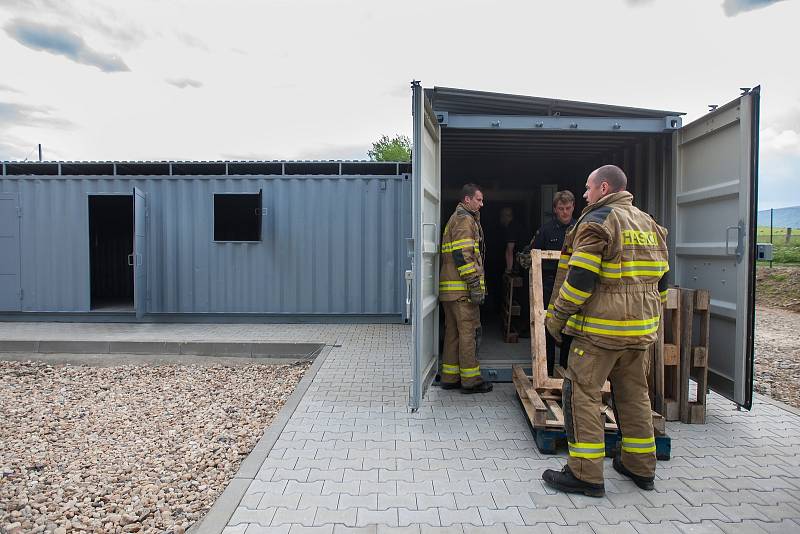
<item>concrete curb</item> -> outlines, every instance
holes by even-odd
[[[258,358],[264,357],[298,359],[309,358],[320,349],[320,343],[268,342],[236,342],[166,341],[162,342],[144,341],[60,340],[0,340],[0,352],[58,354],[121,354],[223,356]]]
[[[248,487],[257,474],[272,448],[295,411],[333,347],[327,344],[316,357],[314,362],[298,384],[291,395],[249,455],[242,462],[238,471],[223,492],[214,503],[205,517],[190,527],[186,534],[221,534],[244,496]]]

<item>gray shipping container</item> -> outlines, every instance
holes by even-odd
[[[374,321],[403,321],[406,307],[403,273],[409,266],[405,240],[410,234],[410,168],[407,164],[355,162],[297,162],[33,163],[5,162],[0,185],[0,319],[74,319],[135,320],[134,313],[145,320],[223,320],[246,317],[296,320],[341,317]],[[258,211],[257,218],[245,217],[258,233],[242,241],[228,235],[215,235],[215,213],[222,220],[226,199],[234,201],[234,210]]]
[[[755,264],[758,153],[759,87],[743,90],[741,96],[686,126],[677,112],[437,87],[428,90],[413,82],[413,251],[412,377],[408,405],[416,410],[439,368],[440,326],[438,301],[438,255],[442,229],[458,199],[460,185],[474,180],[483,186],[485,205],[480,215],[489,246],[492,241],[491,225],[502,205],[521,213],[531,232],[550,217],[549,206],[556,189],[571,189],[578,199],[577,214],[585,203],[580,200],[587,174],[602,164],[614,163],[624,168],[637,206],[651,213],[670,233],[670,281],[682,287],[710,289],[711,301],[709,381],[710,387],[748,409],[752,401]],[[511,364],[531,364],[530,347],[519,350],[495,340],[495,353],[481,352],[482,371],[487,379],[510,377]],[[482,312],[484,346],[501,334],[496,310],[484,305]]]

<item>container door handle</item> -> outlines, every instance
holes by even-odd
[[[735,255],[737,263],[741,262],[742,257],[743,253],[742,232],[742,225],[740,224],[735,226],[729,226],[726,228],[725,245],[725,251],[726,255]],[[737,234],[736,247],[735,251],[731,252],[730,246],[730,242],[729,238],[731,230],[735,230]]]
[[[410,322],[411,316],[412,292],[413,274],[413,270],[405,270],[406,292],[406,306],[405,321],[406,323]]]
[[[128,266],[133,266],[133,257],[134,255],[132,253],[127,255],[127,262]]]

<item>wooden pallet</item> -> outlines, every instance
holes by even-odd
[[[523,287],[523,281],[521,277],[506,273],[503,275],[504,299],[502,311],[503,327],[503,338],[505,343],[517,343],[519,340],[519,334],[514,327],[512,323],[513,317],[519,316],[521,309],[519,304],[514,301],[514,288]]]
[[[544,320],[546,315],[542,298],[541,259],[558,259],[561,251],[545,251],[533,249],[531,253],[530,284],[531,340],[532,375],[527,375],[522,366],[516,365],[512,367],[512,379],[518,394],[519,400],[527,417],[540,451],[546,453],[555,453],[555,443],[566,435],[562,399],[563,378],[548,377],[547,370]],[[610,383],[606,382],[602,389],[603,402],[601,407],[606,432],[607,454],[609,454],[609,443],[616,443],[619,434],[615,413],[611,405]],[[663,416],[653,411],[653,426],[661,459],[668,459],[671,446],[670,438],[665,435],[665,422]]]
[[[537,428],[533,426],[529,419],[528,423],[539,451],[545,454],[556,454],[559,449],[565,448],[567,437],[564,428]],[[656,447],[656,456],[658,460],[667,461],[671,459],[671,437],[664,435],[655,435]],[[616,454],[619,446],[620,436],[618,432],[614,432],[606,431],[604,435],[606,457],[613,458]]]
[[[708,290],[695,290],[681,289],[681,313],[682,317],[681,342],[681,370],[680,419],[683,423],[704,424],[706,415],[706,404],[710,321],[710,295]],[[695,401],[689,401],[690,377],[697,382],[697,392]],[[695,336],[693,330],[695,324],[698,325],[699,335]],[[694,338],[698,339],[696,344]]]
[[[653,356],[651,368],[651,379],[653,385],[651,398],[654,410],[662,414],[667,421],[677,421],[680,417],[679,405],[681,391],[680,386],[681,382],[680,377],[681,314],[679,309],[680,293],[679,288],[669,288],[667,295],[667,300],[663,309],[658,339],[651,349]]]
[[[564,418],[562,406],[562,392],[561,388],[542,390],[534,387],[532,377],[526,375],[522,367],[515,364],[512,368],[512,379],[525,412],[534,428],[564,429]],[[606,432],[617,432],[618,428],[615,413],[611,404],[610,387],[604,387],[602,397],[601,413],[604,418],[604,424]],[[653,410],[652,414],[654,431],[657,436],[665,434],[665,420],[661,415]]]
[[[662,414],[667,421],[681,421],[685,423],[705,423],[708,359],[708,348],[710,320],[710,296],[708,290],[695,290],[683,288],[669,288],[659,331],[659,340],[651,349],[652,364],[650,377],[652,408]],[[689,401],[690,377],[697,382],[697,401]],[[693,329],[696,324],[699,328],[698,335],[694,335]]]

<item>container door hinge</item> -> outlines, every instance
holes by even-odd
[[[22,208],[23,207],[19,206],[17,208],[17,213],[19,218],[21,218],[22,214]]]
[[[18,290],[19,300],[23,300],[24,294],[24,290],[22,289]]]

